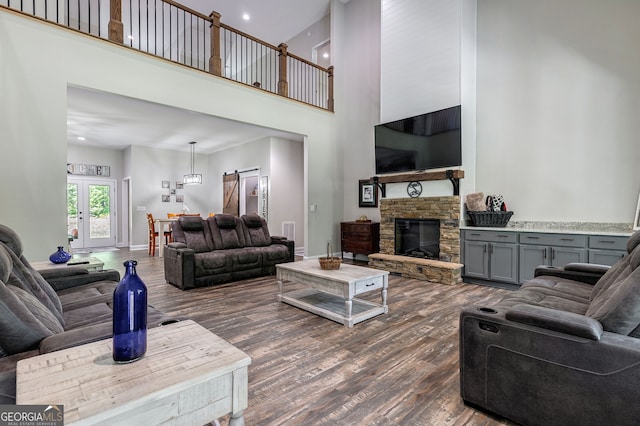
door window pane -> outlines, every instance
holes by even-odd
[[[68,235],[70,238],[77,239],[78,237],[78,208],[78,185],[74,183],[67,183],[67,194],[68,228]]]
[[[90,219],[89,230],[90,238],[110,238],[111,225],[110,206],[110,187],[107,185],[93,185],[92,183],[89,187],[89,221]]]

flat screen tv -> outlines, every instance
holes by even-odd
[[[375,126],[375,152],[376,174],[425,170],[432,169],[458,166],[462,165],[461,138],[461,105]]]

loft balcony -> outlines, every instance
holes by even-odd
[[[238,82],[257,90],[261,90],[333,112],[333,67],[325,68],[304,59],[288,51],[285,42],[275,46],[222,23],[220,14],[214,11],[208,16],[170,0],[0,0],[0,8],[9,9],[59,25],[208,73],[214,76]]]

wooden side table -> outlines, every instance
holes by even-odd
[[[252,360],[246,354],[193,321],[188,320],[148,329],[148,349],[143,358],[129,364],[115,364],[112,358],[112,339],[103,340],[18,361],[16,369],[16,404],[64,405],[64,425],[121,425],[178,423],[183,424],[206,424],[231,412],[230,425],[244,425],[243,411],[248,407],[248,366]]]
[[[367,255],[379,252],[380,230],[380,222],[373,222],[351,221],[351,222],[341,222],[341,245],[342,257],[346,251],[355,254],[360,254]]]

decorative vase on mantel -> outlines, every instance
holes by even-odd
[[[63,246],[57,246],[57,251],[52,254],[49,256],[49,260],[53,263],[58,264],[62,264],[68,262],[71,258],[71,254],[67,253],[69,252],[64,251]]]
[[[123,263],[126,270],[123,278],[116,287],[113,296],[113,360],[118,363],[126,363],[134,361],[140,358],[145,354],[147,347],[147,288],[136,272],[137,260],[128,260]]]

